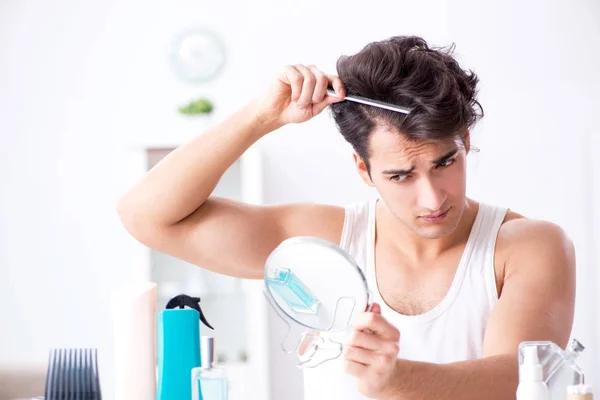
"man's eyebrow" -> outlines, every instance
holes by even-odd
[[[382,174],[387,175],[399,175],[404,176],[402,175],[407,175],[413,171],[415,167],[413,167],[409,169],[396,169],[384,170],[382,173]]]
[[[457,153],[458,153],[458,149],[454,149],[441,157],[433,161],[434,164],[440,164],[446,161],[452,157]]]
[[[394,169],[384,170],[381,174],[388,175],[399,175],[401,176],[410,174],[415,168],[414,166],[408,169]],[[458,149],[454,149],[432,162],[435,164],[440,164],[446,161],[458,153]]]

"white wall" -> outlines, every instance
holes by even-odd
[[[595,0],[557,1],[391,1],[301,2],[262,0],[252,2],[138,1],[106,0],[102,2],[7,0],[0,3],[0,139],[0,362],[45,362],[48,347],[100,346],[107,354],[110,350],[108,304],[110,290],[130,278],[127,238],[114,212],[118,197],[130,184],[124,173],[132,148],[154,140],[179,142],[204,129],[206,124],[178,118],[174,108],[192,96],[209,94],[218,104],[213,120],[219,120],[254,95],[282,65],[295,62],[314,63],[332,72],[338,55],[354,52],[368,42],[397,34],[419,33],[435,44],[455,43],[464,66],[474,69],[482,78],[481,99],[487,114],[474,136],[482,152],[472,157],[469,193],[479,199],[508,206],[533,217],[550,219],[564,226],[577,243],[579,286],[575,335],[589,347],[584,361],[588,371],[600,371],[596,325],[593,292],[600,282],[594,271],[590,219],[592,214],[591,175],[585,168],[583,137],[599,134],[596,93],[600,91],[600,54],[596,51],[600,38],[600,8]],[[270,203],[303,200],[342,204],[371,195],[361,184],[353,171],[349,151],[326,114],[307,124],[287,128],[260,141],[265,155],[265,200]],[[217,30],[229,46],[227,69],[215,82],[199,87],[185,85],[170,74],[167,55],[170,39],[193,23]],[[278,323],[272,320],[274,350],[270,356],[273,367],[272,398],[301,398],[300,375],[277,349]],[[111,385],[110,367],[102,370],[107,386]]]

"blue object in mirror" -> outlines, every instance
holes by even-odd
[[[295,276],[293,272],[288,269],[276,269],[272,276],[267,276],[267,281],[272,289],[288,304],[293,311],[304,313],[316,314],[319,308],[320,302],[300,280]]]

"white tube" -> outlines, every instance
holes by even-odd
[[[113,327],[115,385],[115,400],[147,400],[156,398],[156,283],[149,282],[128,285],[117,290],[111,295],[111,311]]]

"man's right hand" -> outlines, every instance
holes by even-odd
[[[319,70],[313,65],[306,66],[298,64],[298,65],[284,67],[265,93],[257,100],[258,114],[261,121],[277,126],[281,126],[291,123],[299,123],[307,121],[319,114],[329,105],[343,100],[345,93],[345,89],[340,79],[336,76],[326,74]],[[330,86],[335,90],[337,97],[327,95],[327,87]]]

